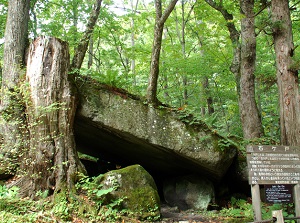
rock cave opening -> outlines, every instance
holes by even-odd
[[[198,174],[191,171],[187,171],[187,170],[179,172],[177,171],[172,172],[158,171],[157,169],[149,167],[150,166],[145,167],[144,166],[143,163],[136,162],[132,162],[110,158],[106,155],[102,155],[102,159],[92,160],[86,158],[82,158],[81,161],[86,168],[88,173],[91,177],[106,173],[106,172],[126,167],[131,165],[138,164],[144,167],[149,174],[152,176],[156,184],[162,205],[166,203],[163,190],[163,186],[165,181],[170,179],[177,178],[193,174]],[[251,195],[250,191],[250,187],[246,182],[242,182],[236,183],[233,179],[230,169],[222,181],[215,184],[215,199],[209,207],[209,210],[220,209],[224,207],[230,207],[230,202],[232,195],[237,199],[243,199],[248,200]]]
[[[90,176],[95,176],[116,169],[126,167],[130,165],[139,164],[152,176],[157,186],[162,203],[165,201],[163,190],[163,184],[165,180],[186,175],[196,174],[201,178],[202,175],[212,181],[215,186],[215,195],[220,197],[215,199],[223,200],[223,198],[230,199],[231,194],[240,193],[239,189],[242,188],[235,185],[240,185],[231,173],[235,170],[229,170],[228,172],[221,181],[216,180],[212,174],[208,173],[191,160],[181,156],[171,150],[151,144],[146,140],[136,138],[129,134],[97,125],[95,125],[91,122],[77,121],[75,124],[75,137],[77,148],[79,152],[97,158],[90,160],[86,158],[81,160],[85,166]],[[248,190],[246,185],[246,191]]]
[[[165,180],[185,175],[192,174],[192,172],[187,170],[177,171],[172,172],[160,170],[144,164],[136,160],[130,160],[132,161],[121,159],[121,160],[106,154],[101,154],[100,157],[94,157],[83,153],[80,157],[81,162],[85,167],[89,176],[92,177],[97,176],[101,174],[104,174],[112,170],[114,170],[137,164],[141,165],[153,178],[156,184],[161,201],[164,202],[163,184]]]

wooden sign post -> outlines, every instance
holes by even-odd
[[[284,223],[283,214],[282,215],[282,210],[275,210],[277,211],[272,211],[272,217],[275,217],[277,219],[276,222],[277,223]]]
[[[267,202],[274,203],[295,203],[296,216],[300,216],[300,188],[299,184],[300,180],[300,147],[280,146],[258,145],[249,145],[247,148],[247,162],[249,173],[249,184],[251,184],[252,200],[253,208],[256,221],[262,221],[261,208],[260,189],[259,185],[265,185]]]

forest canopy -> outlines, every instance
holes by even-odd
[[[239,107],[239,93],[240,83],[232,69],[236,44],[241,44],[241,38],[236,38],[237,42],[233,41],[230,26],[234,26],[240,36],[241,30],[241,23],[246,14],[240,12],[240,5],[238,1],[179,0],[164,25],[160,58],[159,63],[159,74],[157,90],[157,96],[158,100],[180,110],[183,109],[204,120],[214,128],[228,135],[243,136]],[[103,1],[97,24],[90,39],[89,48],[80,71],[80,75],[87,75],[101,82],[125,89],[135,94],[146,95],[148,83],[155,19],[155,1],[135,0],[128,1]],[[263,134],[267,143],[279,143],[280,139],[279,106],[279,95],[276,80],[276,67],[270,3],[266,1],[255,1],[253,5],[253,14],[255,18],[256,59],[254,72],[255,82],[255,99],[262,124]],[[68,42],[72,59],[74,50],[83,34],[94,1],[78,0],[67,1],[63,0],[54,0],[50,1],[31,1],[30,9],[29,32],[29,42],[41,35],[54,36]],[[299,15],[298,11],[299,5],[297,1],[289,1],[290,10],[294,37],[293,42],[296,47],[299,43]],[[1,41],[0,50],[0,60],[3,65],[3,47],[6,16],[8,2],[2,0],[0,8],[0,37]],[[299,58],[298,48],[294,47],[295,67]],[[163,10],[167,7],[170,1],[162,1]],[[226,18],[225,13],[231,16]]]

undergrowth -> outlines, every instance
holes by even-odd
[[[88,222],[142,222],[129,218],[130,214],[127,210],[120,209],[120,205],[123,199],[114,200],[107,204],[105,204],[104,196],[117,188],[103,189],[102,185],[95,184],[94,178],[82,177],[80,181],[76,186],[78,193],[78,198],[73,202],[63,199],[56,203],[49,197],[45,196],[46,193],[38,192],[40,196],[40,200],[36,201],[27,198],[23,199],[18,196],[18,187],[8,188],[0,185],[0,223],[31,223],[41,222],[45,223],[60,222],[78,222],[76,223]],[[218,222],[249,222],[253,221],[253,217],[252,204],[245,200],[232,197],[230,201],[230,206],[219,211],[203,211],[199,213],[207,218],[214,219]],[[283,210],[284,217],[290,217],[295,216],[290,212],[293,208],[292,204],[279,204],[269,205],[262,203],[262,215],[263,219],[272,219],[272,210]],[[291,220],[290,223],[295,222]]]
[[[10,223],[51,222],[116,222],[128,214],[125,210],[120,210],[117,208],[122,201],[122,198],[114,200],[104,204],[104,196],[116,189],[115,187],[105,189],[100,185],[95,184],[94,179],[88,177],[82,176],[80,182],[77,183],[76,188],[78,192],[78,196],[67,199],[64,195],[54,201],[51,197],[45,196],[49,193],[40,191],[36,194],[41,198],[37,201],[26,198],[24,199],[19,197],[17,187],[8,188],[0,185],[0,223]]]
[[[252,205],[249,201],[242,199],[237,199],[233,197],[231,197],[231,199],[229,203],[231,207],[224,208],[218,213],[218,217],[230,218],[234,218],[228,221],[232,223],[237,222],[241,222],[241,219],[243,219],[243,222],[252,222],[254,219],[253,209]],[[284,217],[294,217],[294,211],[293,204],[269,204],[263,203],[261,204],[262,218],[263,220],[267,220],[272,219],[272,211],[278,210],[282,210],[283,216]],[[296,221],[291,220],[289,221],[284,221],[286,222],[293,223]],[[235,219],[237,220],[232,220]]]

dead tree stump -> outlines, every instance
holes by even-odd
[[[26,79],[28,84],[25,90],[26,105],[29,135],[29,148],[24,157],[22,166],[25,171],[25,175],[22,180],[21,188],[26,196],[34,197],[37,191],[49,191],[50,193],[71,192],[74,188],[74,184],[76,180],[78,172],[84,172],[84,168],[79,159],[76,151],[73,130],[73,126],[76,109],[76,100],[71,82],[70,83],[69,74],[70,60],[68,44],[58,39],[54,38],[39,37],[31,44],[28,57]]]

